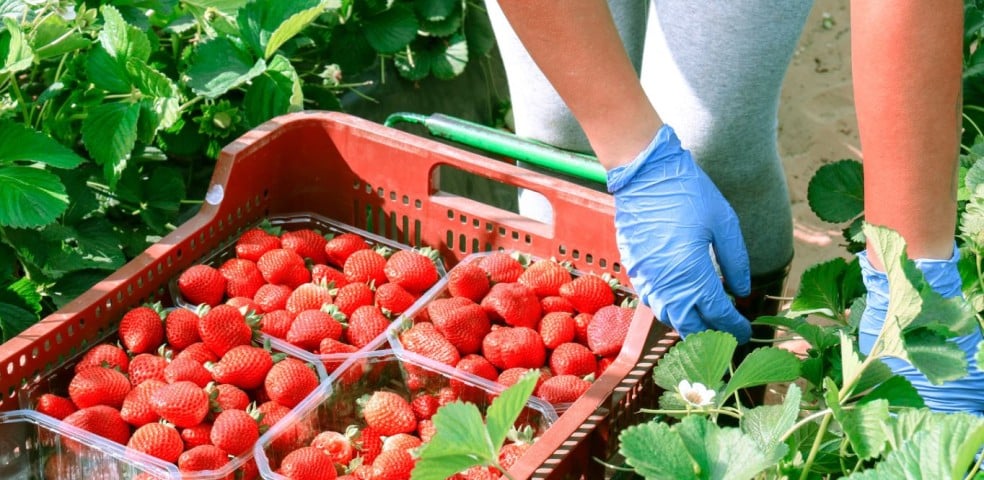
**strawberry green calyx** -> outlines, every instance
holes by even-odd
[[[531,256],[518,251],[514,251],[510,253],[511,257],[518,261],[523,268],[529,267],[533,262]]]
[[[154,311],[160,316],[162,321],[166,318],[167,312],[160,301],[152,303],[145,303],[144,306],[148,307]]]
[[[345,326],[348,317],[339,309],[337,305],[333,304],[324,304],[320,310],[332,316],[333,320],[334,319]]]
[[[415,249],[418,253],[430,259],[435,265],[439,265],[442,260],[440,252],[438,250],[428,246]]]

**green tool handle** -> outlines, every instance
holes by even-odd
[[[427,128],[430,134],[492,153],[501,155],[578,178],[605,184],[607,179],[605,170],[594,156],[562,150],[549,145],[521,138],[507,132],[457,118],[441,114],[435,114],[428,116],[412,113],[394,113],[385,120],[384,124],[389,127],[401,122],[423,125]]]

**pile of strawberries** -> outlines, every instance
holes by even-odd
[[[534,394],[555,405],[573,402],[585,392],[621,351],[634,311],[630,306],[615,305],[619,298],[617,281],[594,274],[574,275],[569,265],[549,259],[534,260],[525,255],[495,252],[457,265],[449,272],[446,288],[417,313],[398,335],[403,348],[485,379],[511,387],[528,369],[541,369],[541,375]]]
[[[310,228],[282,232],[258,227],[245,231],[235,243],[235,255],[217,266],[198,264],[184,271],[177,279],[177,286],[183,303],[213,305],[221,303],[245,307],[261,316],[259,330],[315,354],[340,354],[354,352],[370,343],[386,330],[394,318],[406,310],[440,279],[438,253],[432,249],[395,249],[371,243],[358,233],[346,232],[324,235]]]
[[[321,380],[315,369],[307,362],[258,346],[246,316],[241,309],[222,304],[197,311],[182,309],[165,310],[157,304],[135,307],[122,317],[118,331],[118,344],[102,343],[87,350],[76,364],[65,395],[46,393],[38,397],[35,408],[39,411],[110,440],[177,465],[181,472],[212,471],[224,468],[237,457],[249,456],[261,433],[281,419],[318,386]],[[239,478],[256,478],[259,474],[252,456],[239,469]],[[59,468],[67,468],[70,463],[59,457]]]

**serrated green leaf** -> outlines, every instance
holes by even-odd
[[[915,331],[906,333],[904,342],[908,360],[912,365],[917,367],[934,385],[939,385],[947,381],[955,380],[966,376],[968,368],[967,355],[956,343],[947,341],[944,337],[923,328]]]
[[[468,3],[465,14],[464,33],[467,39],[469,52],[472,58],[477,58],[488,54],[495,45],[496,41],[490,20],[486,11],[473,3]]]
[[[800,362],[796,355],[785,349],[771,348],[758,348],[749,353],[734,372],[727,384],[722,397],[729,397],[739,389],[772,383],[791,382],[800,376]]]
[[[863,212],[864,207],[863,198],[863,175],[861,163],[855,160],[845,159],[820,167],[809,181],[807,196],[810,209],[822,220],[832,223],[837,223],[849,221]]]
[[[964,184],[968,192],[973,192],[977,190],[978,186],[984,184],[984,159],[978,158],[967,171],[964,178]]]
[[[418,51],[411,49],[409,53],[405,55],[398,55],[394,57],[394,65],[401,77],[411,81],[418,81],[427,77],[431,73],[432,56],[428,55],[420,55]]]
[[[248,3],[248,0],[182,0],[182,3],[195,6],[202,9],[211,8],[217,10],[227,16],[235,17],[239,9]]]
[[[157,231],[162,231],[166,228],[166,224],[176,215],[186,194],[186,188],[182,174],[178,170],[163,166],[159,166],[150,171],[136,171],[126,172],[118,184],[116,193],[119,198],[133,205],[138,205],[142,207],[137,213],[146,224]]]
[[[100,6],[100,12],[103,16],[104,22],[103,28],[100,32],[99,37],[100,44],[109,56],[124,64],[129,59],[133,58],[144,61],[148,60],[152,51],[150,40],[144,31],[126,22],[126,21],[115,7],[107,5]]]
[[[960,226],[961,238],[971,245],[975,250],[984,250],[984,184],[978,186],[970,197],[960,218]]]
[[[263,73],[266,68],[266,62],[262,59],[255,60],[241,45],[226,37],[219,37],[201,45],[196,53],[195,58],[186,73],[188,77],[188,84],[196,93],[209,98],[216,98]]]
[[[64,186],[54,174],[38,168],[15,166],[0,167],[0,206],[0,226],[19,228],[39,227],[55,221],[60,214],[67,208],[68,200]]]
[[[317,0],[303,0],[288,2],[250,2],[246,4],[239,10],[236,19],[243,39],[255,55],[264,59],[269,59],[283,43],[296,35],[315,19],[324,10]]]
[[[140,108],[139,104],[117,103],[102,104],[91,109],[82,124],[82,139],[91,156],[95,159],[97,163],[103,166],[104,176],[109,183],[110,188],[114,188],[126,166],[129,155],[133,149],[137,138],[137,124]]]
[[[440,79],[447,80],[454,78],[461,74],[464,70],[468,61],[468,47],[466,39],[463,35],[458,34],[451,37],[447,40],[446,48],[442,49],[431,61],[431,70],[435,77]]]
[[[130,59],[127,63],[127,70],[136,88],[144,94],[142,106],[147,107],[143,110],[154,117],[153,125],[148,127],[150,136],[161,129],[170,128],[180,117],[180,96],[177,85],[169,78],[149,65],[136,59]]]
[[[38,316],[16,306],[5,303],[0,303],[0,341],[5,342],[13,338],[40,320]]]
[[[56,172],[65,186],[69,201],[68,209],[62,214],[61,221],[69,225],[75,224],[90,215],[97,212],[101,206],[93,190],[86,184],[92,176],[92,171],[95,170],[94,165],[90,163],[83,168],[60,170]]]
[[[790,330],[807,342],[816,350],[824,350],[835,345],[839,342],[839,337],[835,330],[828,327],[822,327],[807,320],[807,316],[798,316],[793,318],[778,316],[760,316],[752,323],[786,328]]]
[[[714,480],[735,479],[750,479],[764,469],[776,464],[781,457],[777,455],[778,451],[766,452],[759,450],[755,441],[741,432],[738,428],[722,428],[701,416],[688,416],[672,428],[680,434],[687,451],[697,464],[702,479]]]
[[[494,399],[488,409],[485,420],[489,437],[494,451],[499,451],[507,435],[521,413],[533,392],[539,375],[538,371],[532,370]]]
[[[653,375],[656,384],[668,391],[676,391],[681,380],[686,380],[692,383],[700,383],[713,390],[718,390],[731,361],[737,342],[733,336],[723,332],[707,330],[689,336],[669,350],[665,356],[654,369]]]
[[[810,266],[801,276],[799,289],[790,305],[790,315],[808,315],[815,314],[834,319],[844,312],[844,304],[841,295],[841,282],[848,269],[847,261],[842,258],[836,258]]]
[[[864,372],[865,366],[861,358],[855,342],[851,341],[846,332],[839,331],[840,338],[841,354],[840,356],[843,385],[849,385],[856,386],[860,377]],[[854,392],[846,392],[846,394],[851,394]]]
[[[626,459],[626,463],[633,468],[636,473],[648,479],[693,479],[702,478],[697,475],[697,466],[689,455],[681,437],[664,423],[655,421],[644,424],[631,426],[622,431],[619,436],[619,453]]]
[[[889,366],[882,362],[873,362],[864,369],[856,383],[851,395],[863,394],[871,389],[891,380],[896,377]]]
[[[7,303],[23,309],[34,315],[39,315],[42,310],[42,297],[39,285],[27,277],[22,277],[3,288],[0,292],[0,302]]]
[[[46,272],[57,278],[73,271],[91,269],[114,271],[120,268],[127,260],[121,249],[121,242],[113,230],[111,223],[105,217],[95,217],[80,222],[73,228],[65,228],[69,233],[62,238],[62,250],[50,258],[44,266]]]
[[[864,216],[859,216],[841,231],[843,236],[848,242],[847,249],[849,253],[856,253],[862,250],[865,244],[865,239],[863,230],[864,220]]]
[[[419,18],[419,30],[428,36],[435,37],[447,37],[454,34],[459,33],[463,23],[463,15],[462,2],[455,2],[452,10],[445,17],[432,19]]]
[[[430,441],[423,448],[414,471],[416,478],[446,478],[461,470],[477,465],[491,465],[498,452],[493,447],[480,412],[473,403],[454,402],[441,407],[432,418],[436,432]]]
[[[887,434],[883,426],[889,420],[889,403],[885,400],[876,400],[869,402],[855,405],[853,408],[847,409],[835,404],[830,405],[834,418],[838,421],[853,449],[860,459],[868,460],[879,456],[886,447]]]
[[[10,18],[3,18],[3,22],[5,26],[6,30],[0,33],[0,55],[4,60],[3,66],[0,70],[0,74],[10,74],[25,70],[32,66],[34,59],[34,53],[31,48],[19,23]]]
[[[288,60],[278,54],[272,60],[269,68],[261,75],[255,78],[247,90],[243,103],[244,113],[248,125],[256,126],[278,115],[301,110],[303,106],[303,95],[301,89],[301,82],[299,77]]]
[[[315,6],[298,12],[292,15],[284,21],[273,31],[265,48],[264,54],[264,58],[269,59],[284,43],[293,38],[302,31],[316,19],[324,10],[317,0],[309,2]],[[295,4],[298,2],[283,2]]]
[[[43,60],[56,57],[68,53],[88,48],[92,42],[70,26],[63,18],[57,15],[49,15],[35,28],[31,42],[31,46],[39,60]]]
[[[777,455],[785,455],[786,445],[781,441],[783,436],[795,423],[801,410],[802,393],[798,385],[791,383],[788,388],[782,403],[778,405],[763,405],[743,412],[740,425],[741,431],[747,436],[755,441],[761,451],[768,452],[778,449]]]
[[[131,92],[132,88],[129,77],[127,73],[125,65],[112,57],[101,45],[97,45],[87,54],[85,66],[87,78],[98,88],[116,94],[127,94]]]
[[[459,0],[414,0],[414,9],[416,13],[421,19],[430,20],[440,20],[448,16],[454,11],[455,7],[461,3]]]
[[[77,167],[85,161],[70,149],[41,132],[32,129],[22,124],[9,121],[0,121],[0,164],[11,164],[15,162],[39,162],[54,167],[64,169],[71,169]]]
[[[410,7],[398,3],[391,8],[375,15],[369,16],[363,20],[364,34],[366,39],[373,49],[380,53],[395,53],[402,50],[416,38],[419,26],[416,17]]]
[[[912,384],[906,378],[899,376],[893,376],[886,381],[882,382],[863,397],[858,403],[863,404],[877,400],[884,400],[888,402],[890,407],[898,408],[902,407],[917,408],[921,408],[925,407],[925,403],[922,397]],[[882,362],[877,365],[884,365]]]
[[[97,270],[90,269],[86,270],[79,270],[70,272],[55,280],[54,284],[47,289],[47,294],[57,308],[61,308],[76,298],[90,289],[96,284],[106,278],[109,273],[105,270]]]

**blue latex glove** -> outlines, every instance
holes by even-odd
[[[895,358],[885,358],[885,362],[895,373],[908,379],[921,395],[929,409],[941,412],[970,412],[980,415],[984,410],[984,373],[977,368],[975,358],[977,348],[983,337],[979,329],[972,334],[952,339],[967,355],[970,372],[966,377],[939,385],[933,385],[916,369],[906,361]],[[877,270],[871,264],[865,251],[858,255],[861,266],[863,281],[867,289],[866,304],[859,326],[859,344],[861,352],[868,355],[884,323],[889,300],[889,283],[885,273]],[[949,260],[914,260],[930,287],[945,298],[961,296],[961,281],[956,265],[961,255],[955,246],[953,254]]]
[[[749,261],[736,214],[718,189],[682,147],[673,129],[665,124],[649,146],[631,163],[614,168],[608,172],[608,189],[615,197],[617,241],[622,263],[627,267],[628,276],[642,303],[650,307],[659,320],[676,329],[682,337],[708,329],[720,330],[733,334],[740,344],[747,342],[751,334],[750,323],[736,309],[725,291],[712,259],[709,246],[713,246],[717,261],[729,289],[739,297],[750,294]]]

